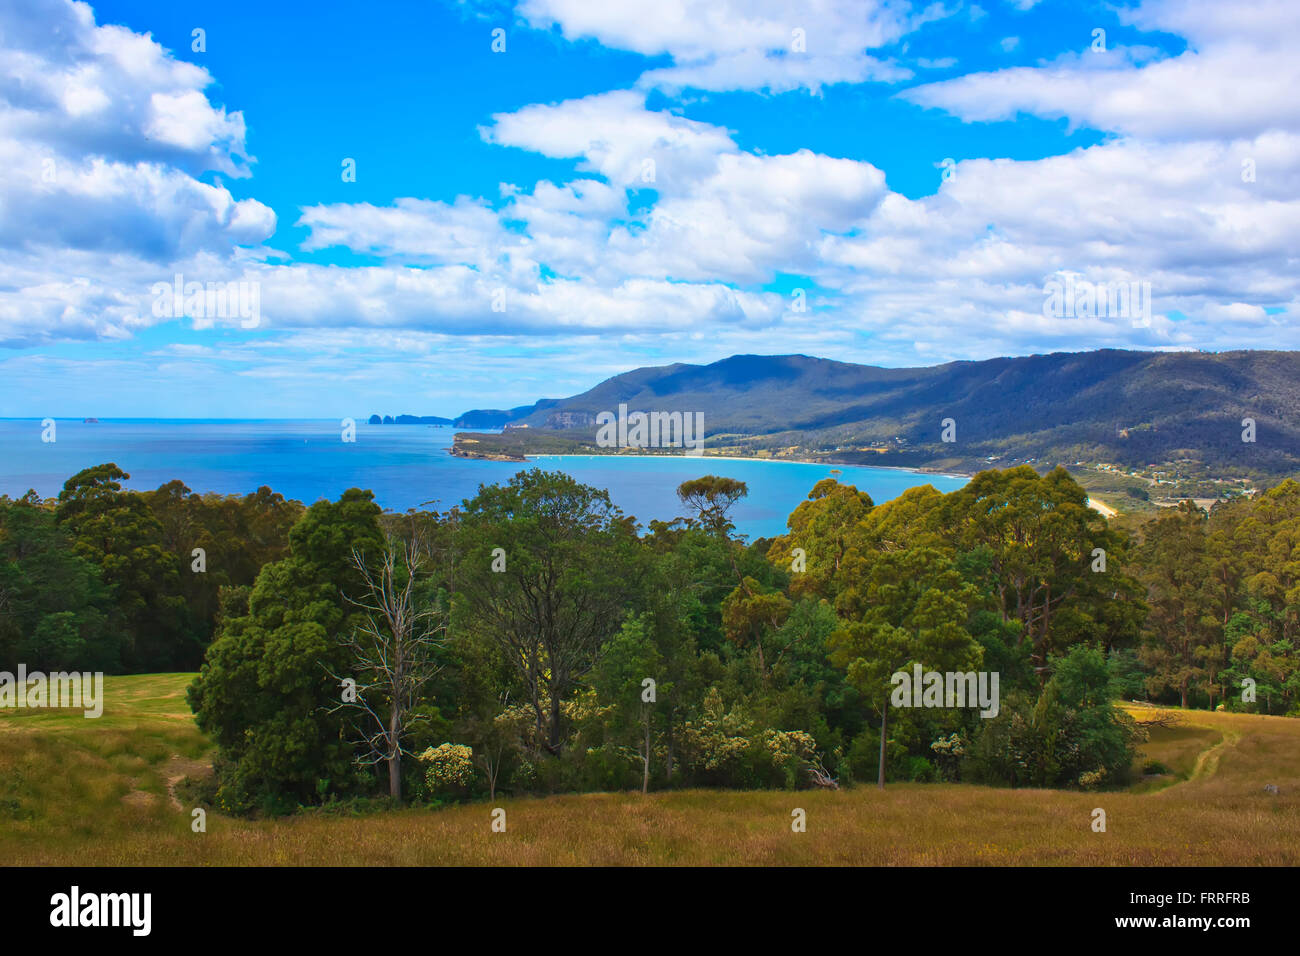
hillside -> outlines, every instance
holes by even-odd
[[[369,865],[948,865],[1293,866],[1300,862],[1300,819],[1295,781],[1300,773],[1300,721],[1279,717],[1132,707],[1140,722],[1165,714],[1173,725],[1152,728],[1135,766],[1158,762],[1168,772],[1144,775],[1129,789],[1099,793],[1033,789],[1012,790],[964,784],[891,783],[884,792],[865,785],[834,791],[679,791],[514,797],[431,810],[422,808],[362,815],[315,812],[273,820],[233,817],[208,804],[207,833],[197,837],[191,830],[192,809],[207,793],[201,781],[210,779],[211,744],[197,730],[183,697],[193,674],[108,677],[104,717],[94,721],[66,711],[0,710],[0,855],[8,865],[138,866],[143,865],[336,865],[340,859]],[[492,835],[488,811],[497,804],[508,810],[509,833]],[[790,806],[807,808],[809,832],[791,835]],[[1091,831],[1092,811],[1100,802],[1109,817],[1105,835]]]
[[[840,462],[972,470],[992,462],[1001,466],[1016,462],[1117,464],[1129,469],[1168,464],[1192,475],[1278,478],[1300,467],[1300,352],[1166,353],[1102,350],[954,363],[925,368],[879,368],[803,356],[736,356],[704,366],[680,364],[637,369],[608,379],[583,394],[504,412],[467,412],[457,423],[491,419],[511,428],[502,436],[474,435],[480,453],[517,455],[547,451],[595,451],[595,416],[625,403],[629,410],[703,412],[709,452],[826,459]],[[1256,442],[1242,442],[1242,418],[1256,421]],[[956,422],[956,442],[941,441],[944,418]]]

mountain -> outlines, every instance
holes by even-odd
[[[1259,351],[1213,353],[1101,350],[950,363],[923,368],[882,368],[798,355],[771,356],[739,355],[707,365],[678,364],[637,369],[609,378],[582,394],[509,410],[470,412],[457,419],[457,427],[514,426],[501,436],[472,436],[478,452],[513,456],[540,451],[595,450],[596,415],[626,405],[629,411],[702,412],[709,452],[823,458],[842,462],[971,469],[986,461],[1093,462],[1138,467],[1173,462],[1222,474],[1277,477],[1300,469],[1300,353]],[[1254,442],[1243,441],[1243,418],[1254,420]],[[955,442],[942,441],[946,419],[952,419]]]

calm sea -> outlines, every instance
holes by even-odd
[[[285,496],[310,503],[352,487],[370,488],[383,508],[399,511],[429,503],[444,509],[474,495],[480,484],[503,483],[528,464],[457,459],[449,454],[454,428],[358,424],[355,444],[342,442],[338,420],[273,421],[112,419],[95,423],[58,419],[54,442],[43,442],[39,420],[0,420],[0,493],[17,496],[32,488],[45,497],[57,495],[67,477],[91,465],[112,461],[131,475],[128,487],[147,490],[178,478],[194,491],[245,494],[264,484]],[[787,517],[818,480],[831,476],[831,466],[796,463],[675,457],[538,456],[534,464],[608,490],[617,506],[646,524],[651,519],[670,519],[683,513],[674,491],[683,480],[711,473],[746,481],[750,494],[734,511],[738,531],[753,538],[783,533]],[[889,500],[913,485],[932,484],[942,492],[959,488],[967,479],[882,468],[840,466],[840,479],[868,492],[876,502]]]

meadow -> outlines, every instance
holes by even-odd
[[[1094,792],[995,788],[958,784],[891,784],[883,791],[866,784],[835,791],[679,791],[508,798],[433,809],[408,809],[353,816],[318,812],[271,820],[240,819],[208,811],[206,833],[192,832],[185,780],[210,773],[211,746],[196,728],[184,698],[191,674],[107,677],[105,715],[89,721],[78,711],[0,710],[0,861],[7,865],[1066,865],[1300,865],[1300,720],[1130,705],[1139,721],[1173,717],[1171,726],[1152,726],[1135,766],[1138,781],[1126,791]],[[491,832],[493,807],[506,809],[506,833]],[[806,811],[806,832],[791,832],[792,810]],[[1106,810],[1106,833],[1091,828],[1096,807]]]

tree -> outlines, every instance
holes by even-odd
[[[1081,644],[1071,647],[1067,654],[1053,658],[1053,675],[1034,699],[1017,693],[1010,696],[998,716],[988,721],[975,744],[975,762],[978,774],[990,782],[1043,787],[1066,786],[1094,787],[1107,783],[1122,782],[1135,755],[1135,744],[1142,734],[1131,717],[1113,704],[1112,675],[1103,650]]]
[[[1256,705],[1266,713],[1290,713],[1300,698],[1300,542],[1300,483],[1290,479],[1252,498],[1216,508],[1209,520],[1209,546],[1213,569],[1216,616],[1223,616],[1223,644],[1205,651],[1206,670],[1212,681],[1216,668],[1226,697],[1228,682],[1238,689],[1246,676],[1256,681]]]
[[[245,496],[192,493],[181,481],[170,481],[153,491],[144,492],[140,495],[161,527],[159,543],[179,573],[177,585],[184,604],[184,627],[204,649],[213,638],[221,588],[251,585],[264,565],[285,556],[288,550],[288,532],[304,510],[298,502],[290,502],[265,487]],[[195,550],[200,548],[203,557],[202,572],[195,570]]]
[[[341,640],[347,652],[348,669],[359,676],[354,692],[345,694],[339,708],[352,708],[363,714],[363,738],[368,751],[367,762],[384,761],[388,766],[389,796],[401,801],[401,754],[415,754],[406,746],[413,724],[428,718],[417,710],[428,685],[441,666],[436,659],[445,627],[445,613],[422,586],[425,547],[417,534],[401,542],[389,536],[373,571],[363,553],[354,548],[351,561],[364,583],[365,595],[348,601],[361,612],[362,620]],[[341,683],[345,679],[337,673],[330,675]]]
[[[474,751],[474,760],[484,772],[489,785],[489,799],[494,800],[501,777],[508,760],[521,748],[523,732],[528,723],[528,715],[519,708],[510,706],[508,692],[500,698],[498,712],[483,719],[471,719],[469,723],[470,731],[477,741]]]
[[[631,595],[637,592],[641,571],[635,525],[612,504],[606,492],[581,484],[561,473],[535,469],[513,476],[507,486],[481,486],[477,496],[465,504],[461,529],[465,549],[458,578],[457,606],[467,626],[500,645],[515,669],[535,714],[538,734],[549,754],[559,754],[564,740],[562,704],[595,662],[600,647],[617,631]]]
[[[797,566],[795,548],[802,551],[801,569],[791,573],[791,592],[797,594],[810,594],[833,600],[844,585],[843,571],[863,544],[862,523],[874,506],[871,498],[851,485],[840,484],[832,477],[818,482],[808,494],[807,500],[799,503],[787,521],[789,533],[776,538],[767,551],[768,559],[788,571]]]
[[[847,671],[849,681],[856,686],[867,700],[876,702],[881,728],[877,786],[884,787],[891,680],[894,674],[920,663],[924,670],[966,671],[978,668],[983,653],[966,628],[970,613],[980,597],[974,588],[963,581],[949,558],[933,548],[918,548],[857,557],[848,571],[853,583],[840,594],[835,606],[843,625],[831,638],[832,660]]]
[[[727,637],[743,648],[751,638],[757,650],[759,672],[766,682],[768,672],[763,646],[763,631],[770,629],[773,633],[780,629],[790,613],[791,601],[778,590],[766,591],[758,581],[746,575],[739,586],[724,600],[722,607],[723,624]]]
[[[784,594],[764,588],[758,580],[742,571],[736,559],[737,551],[744,549],[728,537],[734,526],[729,517],[730,509],[748,493],[747,484],[734,479],[710,475],[680,484],[677,491],[680,500],[697,513],[691,524],[704,529],[725,543],[727,556],[738,585],[724,601],[722,607],[723,624],[727,638],[743,647],[751,637],[757,650],[759,672],[766,682],[767,672],[762,640],[764,629],[777,630],[788,616],[790,604]]]
[[[345,793],[358,785],[353,730],[334,707],[343,694],[329,674],[342,672],[349,662],[343,639],[364,621],[343,595],[365,593],[365,582],[350,559],[353,553],[379,553],[383,542],[377,522],[379,511],[370,492],[350,488],[335,502],[315,502],[290,531],[290,556],[263,567],[248,598],[247,613],[225,619],[187,696],[200,728],[217,743],[219,791],[229,805],[242,808],[258,804],[272,810],[320,799],[326,792]]]
[[[1207,675],[1206,659],[1215,652],[1217,640],[1222,631],[1215,612],[1214,580],[1211,574],[1205,512],[1188,500],[1175,509],[1166,510],[1145,528],[1145,541],[1138,558],[1150,610],[1146,623],[1142,660],[1153,672],[1147,683],[1154,694],[1170,688],[1178,693],[1182,708],[1189,707],[1189,695]]]
[[[1078,616],[1068,614],[1058,623],[1060,612],[1088,608],[1105,618],[1112,602],[1129,595],[1128,586],[1117,581],[1118,567],[1102,575],[1092,570],[1097,548],[1114,564],[1123,549],[1122,535],[1108,527],[1105,519],[1087,505],[1087,493],[1060,466],[1042,477],[1029,465],[1001,471],[991,470],[978,473],[967,485],[944,498],[943,508],[944,535],[958,551],[984,550],[988,555],[994,599],[1004,620],[1015,619],[1021,626],[1019,640],[1030,644],[1032,661],[1043,682],[1049,677],[1048,659],[1055,650],[1080,637]],[[1115,626],[1125,627],[1121,618]]]
[[[658,683],[655,711],[663,729],[665,780],[671,784],[676,770],[680,725],[702,695],[701,646],[705,642],[716,648],[722,641],[719,605],[726,593],[730,572],[724,550],[730,550],[730,543],[699,529],[680,529],[653,522],[654,533],[644,539],[649,553],[649,567],[641,589],[640,601],[647,609],[646,628],[663,664]]]
[[[684,482],[677,488],[677,494],[682,503],[696,512],[695,522],[713,533],[726,536],[735,528],[729,516],[731,509],[749,493],[745,482],[730,478],[709,475]]]
[[[121,481],[131,477],[111,462],[86,469],[68,479],[58,497],[57,520],[73,539],[75,553],[96,565],[113,596],[116,611],[114,623],[124,631],[123,664],[128,670],[165,670],[192,667],[201,659],[202,648],[189,622],[175,555],[166,553],[162,544],[162,527],[140,494],[122,491]]]
[[[653,751],[652,735],[654,710],[660,692],[671,694],[673,689],[670,682],[663,681],[664,662],[651,638],[647,621],[642,618],[631,618],[603,648],[600,660],[593,671],[591,681],[600,701],[610,707],[608,722],[616,741],[624,743],[631,741],[642,765],[642,793],[648,792]],[[649,687],[644,683],[648,679],[655,682]]]
[[[74,553],[69,535],[57,525],[52,502],[44,502],[33,491],[15,501],[0,496],[0,670],[15,670],[20,660],[34,670],[78,669],[116,671],[120,669],[120,636],[108,623],[113,610],[110,590],[103,584],[98,566]]]

